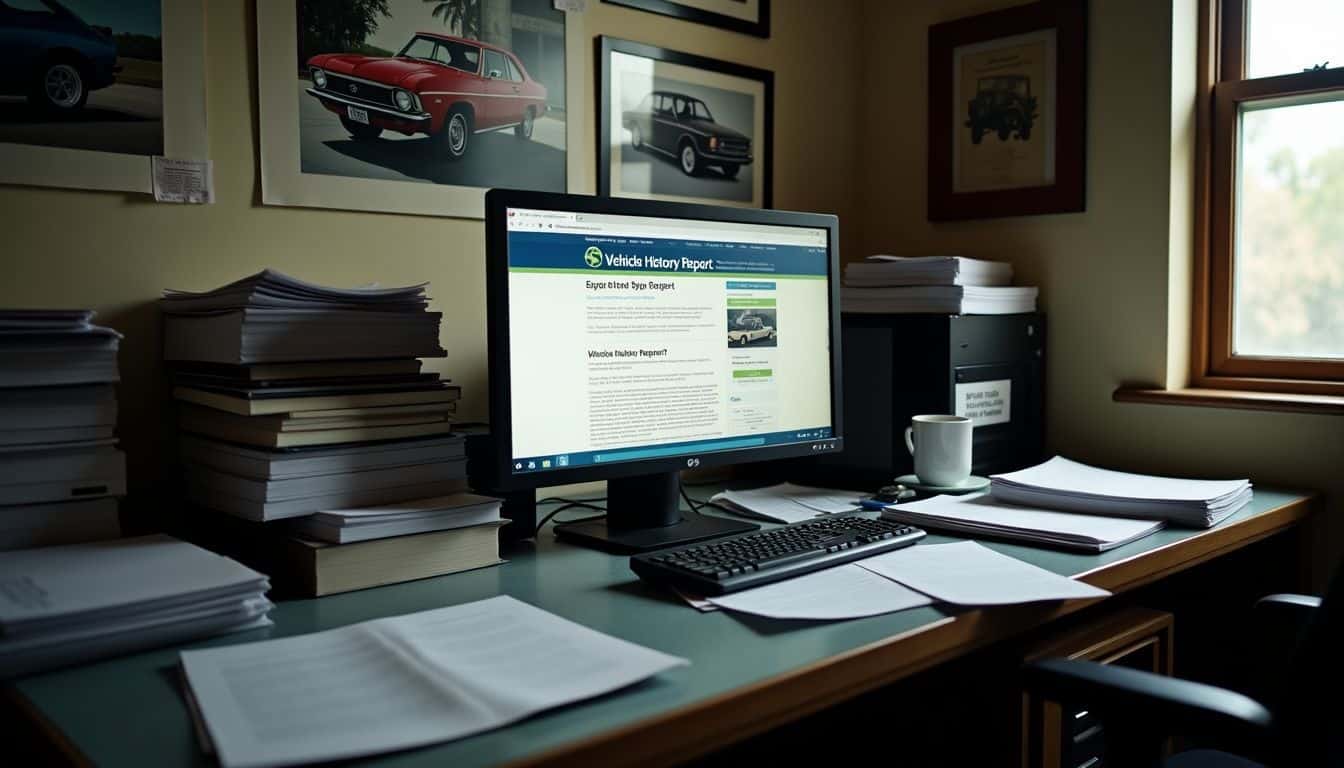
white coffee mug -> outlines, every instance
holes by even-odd
[[[972,420],[966,417],[951,415],[918,415],[913,417],[912,424],[905,432],[905,440],[909,451],[914,459],[915,473],[921,483],[932,486],[955,486],[970,478],[972,462]]]

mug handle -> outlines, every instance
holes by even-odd
[[[913,427],[907,427],[904,434],[905,443],[909,452],[912,457],[915,455],[915,449],[912,438]]]

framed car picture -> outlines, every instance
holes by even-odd
[[[929,30],[928,218],[934,221],[1081,211],[1085,209],[1085,71],[1086,24],[1084,0],[1047,0],[933,26]]]
[[[205,14],[202,0],[166,2],[159,0],[61,0],[2,0],[0,8],[0,183],[148,193],[153,191],[152,157],[159,156],[184,160],[206,160],[209,152],[205,94]]]
[[[770,0],[603,0],[607,3],[624,6],[761,37],[770,37]]]
[[[557,10],[552,0],[389,0],[346,2],[323,0],[271,0],[257,4],[259,103],[263,203],[476,218],[484,216],[484,190],[493,187],[584,193],[587,166],[574,149],[583,133],[583,110],[569,108],[572,97],[582,104],[584,38],[580,14]]]
[[[773,72],[605,36],[597,40],[599,77],[598,188],[599,195],[756,207],[772,206],[773,100]]]

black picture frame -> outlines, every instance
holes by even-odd
[[[614,52],[728,75],[760,82],[763,86],[763,152],[759,148],[761,142],[753,141],[757,148],[753,158],[762,175],[762,189],[759,207],[765,209],[773,207],[774,103],[774,73],[763,69],[608,36],[598,36],[595,41],[598,85],[597,168],[597,195],[605,197],[626,197],[613,194],[611,187],[611,130],[612,68],[610,60]],[[706,198],[705,203],[715,202]]]
[[[759,12],[756,21],[750,21],[693,7],[671,0],[602,0],[606,3],[649,12],[763,38],[770,38],[770,0],[759,0]]]

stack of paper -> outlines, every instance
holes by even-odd
[[[1006,263],[947,256],[905,258],[881,255],[847,265],[841,296],[842,311],[854,313],[1011,314],[1035,311],[1038,292],[1035,287],[1012,287],[1012,266]]]
[[[173,290],[165,291],[161,303],[165,318],[165,359],[228,364],[333,360],[337,359],[442,357],[445,353],[438,344],[438,330],[441,313],[428,313],[424,285],[385,289],[371,288],[338,289],[309,284],[270,269],[214,290],[196,293]]]
[[[846,286],[863,287],[930,285],[955,286],[1011,286],[1013,271],[1011,264],[954,256],[901,257],[886,255],[874,255],[861,262],[851,262],[845,268],[844,281]]]
[[[710,501],[724,506],[741,515],[772,522],[789,523],[798,522],[819,515],[850,511],[857,507],[860,494],[850,491],[814,488],[785,483],[773,486],[749,490],[729,490],[720,492],[711,497]]]
[[[1165,521],[1070,513],[1009,504],[985,494],[957,495],[941,495],[887,507],[882,516],[921,527],[952,531],[969,535],[1011,539],[1094,552],[1106,551],[1149,535],[1163,528]]]
[[[503,726],[542,711],[617,690],[689,662],[587,628],[508,597],[497,597],[477,602],[367,622],[315,634],[181,653],[182,665],[194,706],[222,766],[283,765],[355,758],[456,739]]]
[[[452,530],[500,522],[501,500],[467,493],[372,507],[325,511],[293,521],[295,533],[315,540],[333,543],[348,543],[418,533]]]
[[[1034,287],[919,286],[884,287],[876,288],[853,288],[846,286],[842,291],[841,299],[842,311],[856,313],[925,313],[948,314],[1015,314],[1035,311],[1038,289]]]
[[[23,675],[63,665],[221,633],[269,625],[266,615],[272,606],[264,596],[269,585],[266,577],[231,560],[164,535],[12,552],[0,559],[0,676]]]
[[[1194,480],[1127,473],[1092,467],[1057,456],[1042,464],[1015,472],[992,476],[991,492],[996,499],[1011,503],[1093,514],[1163,520],[1192,527],[1210,527],[1227,518],[1252,499],[1251,483],[1247,480]]]
[[[92,310],[0,310],[0,549],[40,546],[116,537],[119,533],[116,497],[125,494],[125,459],[116,446],[117,403],[112,383],[118,380],[117,353],[121,336],[114,330],[92,325]]]

